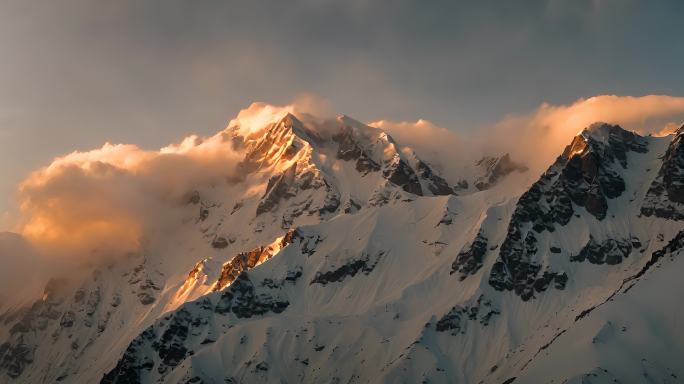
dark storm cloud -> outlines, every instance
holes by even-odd
[[[680,73],[684,47],[679,41],[684,34],[684,3],[677,1],[598,0],[452,1],[351,0],[242,1],[132,0],[95,2],[83,0],[48,1],[0,0],[0,194],[7,197],[23,174],[70,150],[98,147],[105,141],[138,143],[144,147],[157,147],[195,132],[205,135],[218,130],[241,108],[256,100],[285,104],[304,92],[325,96],[336,110],[367,121],[380,119],[415,120],[423,116],[442,126],[465,132],[499,120],[508,113],[532,110],[543,102],[565,105],[580,97],[598,94],[682,94],[684,79]]]

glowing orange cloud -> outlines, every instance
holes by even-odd
[[[240,149],[234,148],[232,132],[249,135],[288,113],[321,115],[329,113],[329,105],[307,95],[294,103],[282,107],[256,102],[240,112],[224,131],[207,138],[192,136],[156,151],[144,150],[134,145],[106,144],[92,151],[76,152],[57,158],[49,165],[33,173],[19,186],[20,220],[19,231],[34,243],[47,248],[82,254],[91,252],[118,253],[136,249],[147,234],[181,221],[179,213],[190,192],[204,188],[216,188],[239,180],[235,165],[243,158]],[[461,137],[426,120],[397,123],[385,120],[375,121],[372,125],[387,130],[399,142],[416,150],[421,157],[439,165],[444,174],[453,182],[462,176],[463,168],[484,153],[510,152],[516,159],[526,162],[533,172],[539,172],[549,165],[578,131],[596,121],[617,123],[640,132],[663,134],[677,125],[667,123],[684,118],[684,98],[664,96],[624,97],[606,95],[578,100],[570,105],[558,106],[544,104],[531,113],[520,116],[509,116],[494,126],[475,133],[476,139]]]
[[[639,97],[607,95],[603,95],[584,99],[580,99],[569,105],[556,106],[545,103],[530,114],[519,116],[510,116],[504,119],[481,138],[483,145],[510,152],[530,165],[538,172],[548,166],[577,133],[589,125],[598,121],[621,125],[624,129],[633,130],[643,135],[652,134],[661,135],[678,125],[675,121],[684,121],[684,97],[653,95]]]
[[[241,111],[235,119],[231,120],[226,129],[211,137],[203,138],[193,135],[158,150],[144,150],[134,145],[105,143],[101,148],[83,152],[74,152],[55,159],[47,166],[32,173],[19,187],[20,220],[17,230],[39,248],[50,250],[50,254],[88,255],[93,253],[104,254],[120,254],[138,250],[141,243],[151,232],[162,232],[182,223],[182,210],[186,205],[190,192],[226,186],[240,179],[236,166],[244,155],[235,146],[232,135],[235,131],[246,136],[289,113],[319,112],[327,107],[325,103],[309,96],[303,96],[290,105],[276,106],[263,103],[254,103]]]
[[[51,248],[68,253],[80,254],[93,252],[118,253],[136,250],[147,228],[166,224],[169,215],[174,215],[174,208],[183,204],[192,190],[209,185],[221,185],[230,181],[238,159],[231,142],[220,134],[206,139],[190,136],[180,143],[154,151],[143,150],[133,145],[113,145],[108,143],[98,149],[86,152],[76,152],[56,159],[48,166],[32,173],[19,187],[20,210],[23,220],[20,224],[20,232],[33,243],[46,248]]]
[[[652,95],[641,97],[602,95],[576,101],[569,105],[552,105],[546,102],[528,114],[508,116],[493,126],[488,126],[459,135],[452,130],[439,127],[427,120],[421,119],[414,122],[396,122],[385,120],[376,121],[369,124],[387,131],[400,142],[415,149],[421,157],[441,166],[443,174],[450,176],[452,183],[468,171],[466,166],[484,155],[499,155],[508,152],[516,159],[525,162],[531,169],[531,173],[539,173],[549,166],[572,138],[584,128],[597,121],[619,124],[625,128],[642,134],[667,135],[679,127],[684,119],[684,97]]]

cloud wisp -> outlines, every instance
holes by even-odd
[[[332,115],[330,104],[312,96],[304,96],[291,104],[282,106],[254,103],[241,111],[224,130],[210,137],[189,136],[178,143],[156,150],[147,150],[134,145],[108,143],[91,151],[77,151],[55,159],[48,165],[33,172],[18,187],[19,218],[15,224],[16,231],[23,236],[24,244],[13,237],[5,239],[15,244],[2,249],[1,269],[6,270],[19,265],[16,253],[20,250],[29,258],[58,259],[91,263],[137,251],[156,241],[173,236],[181,229],[190,195],[193,191],[217,190],[221,193],[231,193],[232,186],[242,178],[237,167],[244,155],[231,133],[237,126],[241,134],[248,135],[288,112],[310,120],[315,115],[323,121]],[[667,134],[684,119],[684,98],[668,96],[627,97],[604,95],[575,101],[568,105],[543,104],[529,113],[509,116],[492,126],[484,128],[475,135],[460,134],[425,120],[410,122],[375,121],[369,124],[388,131],[400,144],[413,148],[420,157],[432,163],[452,183],[467,175],[476,160],[484,155],[508,153],[531,168],[530,175],[535,176],[543,171],[581,129],[596,121],[614,123],[643,134]]]
[[[370,124],[388,131],[399,141],[413,147],[419,155],[438,164],[448,176],[456,177],[465,172],[464,168],[484,155],[497,155],[508,153],[528,165],[533,173],[540,173],[549,166],[563,149],[581,130],[595,122],[605,122],[618,125],[641,134],[660,136],[672,133],[684,120],[684,97],[660,95],[650,95],[638,97],[628,96],[600,95],[580,99],[568,105],[555,105],[544,103],[532,111],[524,114],[509,115],[493,125],[481,127],[471,134],[457,133],[453,130],[442,128],[427,120],[421,119],[414,122],[398,122],[380,120]]]

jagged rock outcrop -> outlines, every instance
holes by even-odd
[[[458,273],[460,280],[464,280],[467,277],[476,273],[483,266],[483,258],[487,252],[488,240],[480,230],[476,236],[472,243],[459,252],[458,256],[452,264],[452,269],[450,274]]]
[[[282,215],[282,228],[288,229],[298,217],[304,214],[332,215],[339,211],[342,198],[335,174],[314,159],[321,154],[328,156],[332,151],[336,159],[346,162],[354,162],[354,168],[361,179],[378,172],[386,182],[377,185],[374,196],[391,194],[392,189],[398,188],[408,193],[418,195],[448,195],[454,193],[454,189],[427,164],[412,153],[404,153],[389,135],[379,129],[370,127],[347,117],[341,117],[325,124],[331,125],[320,135],[290,114],[260,133],[242,139],[248,148],[247,154],[239,166],[246,173],[271,166],[276,172],[269,180],[266,189],[257,206],[257,217],[269,212],[274,213],[287,206],[286,210]],[[356,202],[360,208],[363,202]]]
[[[436,332],[450,332],[451,335],[455,336],[466,332],[468,322],[478,322],[483,326],[487,326],[495,315],[499,315],[500,311],[493,306],[492,302],[484,297],[484,295],[480,295],[475,303],[469,304],[462,306],[456,305],[447,313],[438,320],[435,325]]]
[[[481,170],[482,174],[474,182],[475,187],[479,190],[485,190],[491,188],[508,175],[514,172],[526,172],[528,167],[513,161],[508,153],[507,153],[500,157],[496,157],[486,156],[476,162],[476,166]]]
[[[642,137],[614,125],[596,123],[586,129],[572,141],[554,163],[528,191],[521,196],[510,221],[507,235],[500,249],[499,256],[490,273],[489,283],[497,290],[512,290],[524,300],[532,299],[534,292],[549,286],[544,282],[552,280],[556,281],[556,287],[564,286],[564,274],[552,271],[546,271],[540,276],[542,267],[536,257],[538,250],[536,233],[551,232],[556,231],[556,225],[563,226],[569,223],[577,206],[585,208],[587,212],[599,220],[605,219],[608,207],[608,200],[619,196],[625,191],[625,183],[617,168],[626,169],[628,165],[627,156],[629,152],[644,153],[648,151],[646,142]]]
[[[661,341],[679,333],[669,313],[679,300],[676,271],[684,230],[663,248],[664,241],[680,230],[675,221],[654,220],[637,215],[650,177],[644,165],[658,162],[658,154],[646,152],[647,148],[665,148],[663,138],[642,138],[608,125],[592,126],[575,139],[540,179],[519,199],[504,187],[477,193],[484,184],[451,186],[428,164],[383,132],[343,117],[329,122],[318,132],[289,115],[231,138],[232,129],[223,133],[248,153],[240,167],[247,174],[224,189],[195,186],[180,202],[188,232],[166,243],[167,248],[182,247],[182,252],[155,253],[146,249],[142,263],[136,258],[123,268],[102,269],[90,284],[77,284],[59,299],[51,294],[33,307],[0,316],[1,331],[15,331],[0,341],[0,379],[28,382],[178,383],[299,382],[560,382],[592,369],[579,360],[569,376],[564,370],[565,354],[547,371],[526,376],[538,361],[559,355],[557,345],[574,348],[598,340],[589,350],[625,348],[626,353],[607,356],[612,361],[648,358],[679,375],[680,352]],[[668,308],[644,321],[625,317],[625,306],[597,312],[591,310],[629,292],[642,294],[651,309],[664,302]],[[643,334],[659,342],[630,349],[630,340],[647,340],[636,333],[618,341],[610,339],[636,330],[642,324],[657,331]],[[487,188],[499,183],[510,168],[503,157],[491,164]],[[603,314],[623,321],[609,337],[592,328]],[[664,180],[661,194],[652,194],[654,200],[668,199]],[[644,295],[642,282],[657,283]],[[607,378],[623,380],[624,372],[611,373]],[[245,251],[222,264],[239,247]]]
[[[422,187],[417,175],[413,169],[402,159],[397,156],[385,164],[383,171],[383,176],[393,184],[399,186],[406,192],[421,196],[423,195]]]
[[[435,196],[446,195],[454,194],[456,187],[452,188],[447,181],[435,173],[429,165],[421,160],[418,160],[417,165],[417,170],[419,175],[424,181],[424,183],[429,191]]]
[[[272,210],[281,200],[285,200],[296,195],[295,177],[297,173],[297,164],[295,163],[281,174],[274,176],[269,180],[266,191],[261,199],[257,208],[256,214],[259,215]]]
[[[248,252],[240,253],[224,264],[222,267],[220,275],[212,290],[215,291],[221,290],[237,279],[239,275],[249,270],[271,258],[283,248],[292,243],[296,236],[296,231],[290,231],[281,238],[277,240],[271,245],[258,247]]]
[[[346,161],[355,161],[355,169],[363,175],[370,173],[379,171],[382,167],[372,157],[373,155],[367,149],[363,149],[354,132],[354,129],[349,125],[343,125],[339,132],[332,136],[333,141],[338,143],[337,158]]]
[[[630,239],[607,239],[600,243],[596,242],[592,236],[590,238],[586,245],[580,250],[579,254],[571,257],[572,262],[573,261],[581,262],[585,260],[593,264],[607,264],[611,265],[620,264],[623,260],[629,256],[632,251],[634,241]],[[636,244],[639,244],[637,239]]]
[[[323,272],[317,272],[310,284],[319,284],[324,285],[336,282],[340,282],[349,277],[354,277],[357,273],[361,272],[366,275],[370,274],[374,269],[385,253],[381,251],[374,255],[364,254],[361,258],[350,260],[341,266],[332,270]]]
[[[654,216],[674,220],[684,220],[684,125],[676,131],[675,135],[666,152],[657,176],[652,183],[645,197],[641,209],[641,213],[646,216]]]
[[[33,363],[35,352],[41,340],[34,339],[37,332],[46,330],[50,323],[60,322],[65,327],[73,326],[73,321],[68,319],[60,320],[62,313],[59,308],[65,299],[64,292],[68,282],[61,279],[52,279],[45,287],[43,299],[37,301],[27,309],[9,330],[10,339],[0,345],[0,368],[11,378],[17,378]]]
[[[290,303],[278,295],[279,289],[274,290],[262,283],[258,289],[246,272],[242,273],[226,290],[186,304],[172,313],[166,315],[143,332],[131,342],[115,367],[102,378],[101,383],[105,384],[142,383],[142,376],[155,370],[162,379],[175,367],[194,353],[193,350],[205,343],[210,343],[215,332],[215,327],[221,324],[229,324],[240,319],[246,319],[271,313],[276,314],[283,312]]]

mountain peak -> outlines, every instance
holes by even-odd
[[[631,131],[626,130],[620,126],[601,122],[596,122],[582,130],[564,150],[562,157],[569,159],[577,155],[582,156],[590,152],[605,158],[610,162],[616,157],[625,168],[626,160],[625,154],[630,151],[645,153],[647,144],[643,137]]]
[[[624,130],[618,125],[614,125],[603,122],[598,121],[591,124],[587,127],[583,129],[582,134],[586,134],[597,137],[601,137],[610,135],[610,133],[619,130]]]

